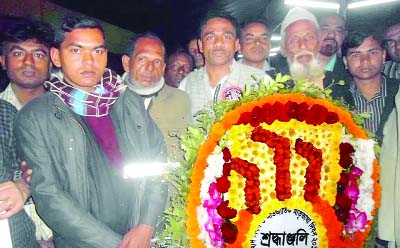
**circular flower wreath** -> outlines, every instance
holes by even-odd
[[[374,141],[368,138],[365,132],[356,122],[349,111],[329,97],[329,90],[323,91],[301,82],[290,88],[283,82],[290,78],[278,76],[274,81],[264,85],[261,81],[258,91],[246,89],[241,100],[236,102],[222,102],[214,106],[213,112],[203,115],[198,129],[190,127],[188,135],[182,137],[183,146],[186,151],[187,167],[178,172],[177,183],[180,178],[182,183],[178,189],[182,197],[186,197],[186,216],[181,212],[185,202],[179,196],[173,204],[176,208],[171,212],[167,212],[167,229],[165,233],[185,246],[182,230],[176,230],[183,218],[187,218],[186,227],[190,247],[259,247],[254,244],[255,236],[260,235],[260,226],[278,213],[291,212],[304,213],[302,216],[312,222],[318,240],[315,247],[363,247],[373,222],[373,217],[379,204],[378,166],[374,150]],[[285,237],[283,241],[263,233],[263,239],[267,237],[270,243],[281,244],[293,244],[296,236],[292,234],[279,233]],[[203,139],[201,130],[208,130]]]

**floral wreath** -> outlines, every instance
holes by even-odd
[[[289,76],[278,75],[276,79],[266,84],[261,81],[256,91],[247,86],[240,101],[223,101],[204,111],[200,118],[198,127],[190,127],[187,134],[182,137],[182,146],[185,150],[186,164],[168,178],[176,187],[180,196],[175,198],[172,204],[173,209],[166,211],[167,227],[162,237],[169,236],[174,247],[276,247],[288,245],[301,245],[293,247],[363,247],[372,226],[375,213],[379,203],[378,164],[374,150],[375,143],[357,123],[361,123],[360,118],[350,112],[342,103],[331,98],[329,88],[323,91],[314,86],[309,86],[304,82],[299,82],[293,87],[288,87]],[[281,224],[286,218],[291,218],[286,226]],[[295,231],[286,228],[299,225]],[[284,226],[276,232],[275,226]]]

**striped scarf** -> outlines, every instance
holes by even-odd
[[[45,81],[45,86],[52,92],[55,94],[76,113],[82,116],[90,116],[99,117],[108,115],[110,107],[114,104],[120,93],[121,87],[121,80],[116,73],[109,69],[106,69],[99,83],[96,85],[93,94],[76,88],[71,85],[64,82],[62,73],[52,74],[49,81]]]

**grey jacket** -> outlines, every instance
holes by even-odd
[[[31,182],[33,198],[37,207],[39,214],[54,232],[54,242],[57,247],[102,247],[106,248],[117,247],[120,243],[123,237],[90,214],[90,199],[89,185],[90,175],[86,161],[86,133],[69,109],[57,96],[49,92],[24,107],[18,114],[15,126],[17,141],[18,153],[21,159],[26,160],[33,171]],[[131,91],[125,91],[113,106],[110,115],[113,121],[122,154],[127,162],[163,161],[165,157],[165,146],[161,133],[145,110],[141,97]],[[133,187],[132,194],[126,197],[134,197],[133,206],[121,208],[121,211],[133,211],[127,213],[132,228],[138,224],[147,224],[155,226],[165,206],[166,188],[159,178],[142,179],[132,180]]]

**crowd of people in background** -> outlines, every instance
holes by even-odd
[[[209,13],[199,25],[196,36],[187,43],[187,47],[178,49],[169,55],[163,42],[156,34],[149,32],[132,35],[120,60],[125,73],[119,75],[107,67],[106,33],[98,22],[88,18],[70,17],[53,30],[49,24],[31,19],[21,19],[6,28],[2,36],[0,63],[5,73],[1,76],[0,111],[0,219],[8,219],[13,247],[133,247],[150,247],[152,238],[159,225],[163,211],[168,205],[168,187],[159,176],[146,177],[136,180],[126,180],[122,172],[125,165],[144,166],[148,163],[179,162],[183,161],[183,151],[180,147],[180,137],[190,124],[195,124],[199,112],[217,101],[239,99],[246,85],[257,86],[260,80],[266,83],[279,73],[291,75],[292,83],[303,80],[322,89],[331,87],[333,99],[341,99],[352,109],[359,113],[370,113],[362,125],[382,144],[380,182],[382,186],[382,197],[376,231],[376,247],[400,247],[400,241],[400,175],[400,116],[400,95],[398,91],[400,81],[400,23],[387,27],[382,37],[372,30],[366,33],[348,29],[344,17],[334,14],[317,19],[309,10],[297,7],[290,10],[282,21],[280,32],[280,52],[286,59],[285,63],[275,65],[270,63],[271,28],[265,18],[255,18],[239,25],[231,15],[220,13]]]

